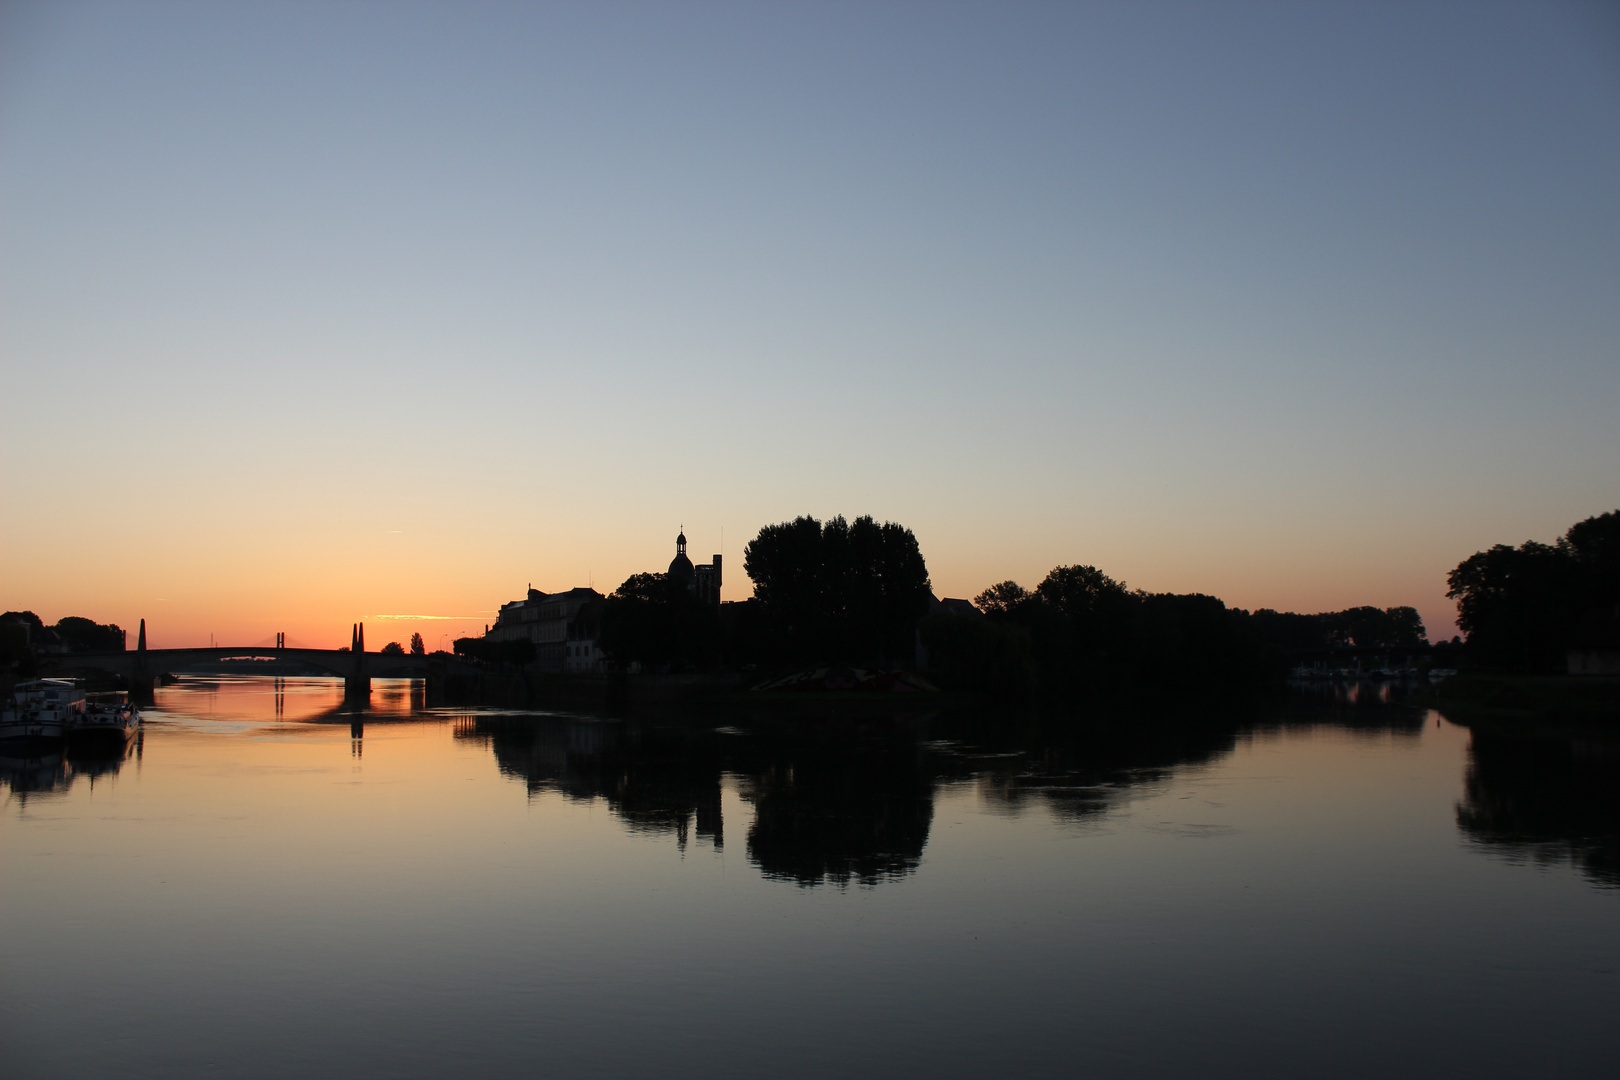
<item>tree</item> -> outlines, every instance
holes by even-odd
[[[16,623],[29,626],[32,632],[36,634],[43,632],[45,628],[42,619],[30,609],[22,611],[8,611],[0,615],[0,621],[11,623]]]
[[[1014,581],[1007,580],[988,588],[975,597],[973,603],[982,611],[988,614],[1005,615],[1011,612],[1019,605],[1029,600],[1032,594]]]
[[[971,617],[940,613],[927,616],[918,623],[918,635],[927,652],[927,673],[946,689],[1001,698],[1026,698],[1033,695],[1037,687],[1037,672],[1029,630],[1006,620]]]
[[[1467,635],[1466,652],[1470,661],[1489,670],[1557,671],[1563,667],[1565,654],[1571,648],[1613,648],[1620,644],[1620,511],[1612,511],[1577,522],[1552,545],[1529,540],[1516,548],[1501,543],[1464,559],[1448,576],[1449,596],[1458,602],[1458,625]]]
[[[1121,608],[1129,594],[1124,584],[1116,581],[1095,567],[1087,564],[1055,567],[1035,590],[1042,600],[1052,604],[1072,619],[1085,622]]]
[[[1371,648],[1422,648],[1426,643],[1426,631],[1417,610],[1411,607],[1396,607],[1381,609],[1371,606],[1362,606],[1331,614],[1316,617],[1327,622],[1332,644]]]
[[[405,655],[405,649],[397,642],[390,642],[382,647],[379,652],[384,655]]]
[[[491,664],[510,665],[521,667],[533,661],[537,652],[532,641],[524,639],[506,641],[492,640],[486,637],[464,637],[453,640],[453,654]]]
[[[1620,645],[1620,510],[1585,519],[1570,528],[1561,542],[1571,555],[1585,602],[1572,645]]]
[[[719,617],[713,606],[697,598],[681,581],[660,573],[636,573],[624,581],[602,604],[599,635],[603,650],[620,666],[638,662],[649,667],[689,668],[706,666],[715,660],[719,638]]]
[[[978,653],[965,644],[969,631],[929,627],[925,640],[933,651],[933,636],[943,636],[942,652],[954,662],[960,657],[972,657],[967,672],[955,673],[959,683],[987,682],[989,672],[1018,672],[1018,655],[1028,655],[1039,690],[1047,695],[1082,694],[1142,687],[1189,689],[1216,679],[1258,678],[1265,669],[1260,641],[1245,612],[1229,609],[1217,598],[1205,595],[1134,592],[1093,565],[1067,565],[1054,568],[1033,592],[1009,580],[987,588],[974,600],[988,623],[1023,632],[1017,646],[1003,645],[999,669],[980,658],[989,645],[977,643]],[[1277,623],[1299,633],[1320,634],[1319,617],[1269,614]],[[1028,676],[1009,677],[997,675],[1002,685],[1028,685]]]
[[[88,618],[69,616],[58,621],[53,629],[61,642],[71,652],[84,653],[125,651],[125,634],[116,624],[99,624]]]
[[[423,639],[419,632],[414,632],[411,636],[409,649],[411,654],[415,656],[424,656],[426,651]]]
[[[854,662],[899,662],[912,657],[916,621],[926,614],[932,594],[926,565],[914,534],[904,526],[863,516],[849,522],[839,515],[823,523],[807,516],[765,527],[744,549],[744,564],[780,659],[795,661]]]

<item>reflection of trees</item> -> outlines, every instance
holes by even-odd
[[[1117,714],[1088,723],[1066,718],[1046,729],[1038,725],[1014,738],[969,727],[936,746],[935,755],[941,770],[976,782],[981,797],[1015,812],[1033,804],[1043,805],[1064,818],[1082,818],[1101,814],[1119,802],[1133,787],[1159,780],[1176,766],[1203,763],[1232,751],[1239,727],[1225,718]]]
[[[1237,726],[1220,722],[1165,722],[1160,718],[1129,717],[1111,726],[1058,725],[1058,736],[1008,723],[1002,718],[952,720],[948,730],[936,731],[938,717],[752,717],[740,727],[713,728],[710,723],[607,723],[552,717],[474,716],[459,722],[456,737],[483,741],[490,747],[503,774],[522,781],[530,792],[552,791],[573,799],[602,799],[632,831],[672,835],[684,850],[690,834],[722,846],[721,781],[729,773],[755,812],[747,837],[749,859],[766,877],[803,884],[876,884],[915,872],[930,836],[935,788],[942,782],[976,781],[987,798],[1015,808],[1036,801],[1067,817],[1102,813],[1133,785],[1156,778],[1178,764],[1204,761],[1231,750]]]
[[[910,727],[874,737],[872,733],[841,732],[833,739],[751,738],[747,794],[756,809],[748,837],[750,858],[766,876],[810,886],[825,882],[846,885],[852,881],[868,885],[910,874],[919,865],[933,816],[933,784]]]
[[[1568,739],[1522,738],[1474,730],[1463,799],[1457,806],[1458,825],[1469,838],[1508,856],[1546,863],[1570,861],[1601,886],[1620,887],[1620,745]]]

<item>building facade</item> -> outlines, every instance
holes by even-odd
[[[531,641],[535,647],[535,662],[540,670],[553,672],[602,670],[602,655],[596,641],[596,629],[602,595],[593,589],[577,587],[561,593],[548,594],[530,587],[525,598],[501,605],[496,623],[485,634],[490,641]]]

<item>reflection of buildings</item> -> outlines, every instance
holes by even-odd
[[[63,751],[58,747],[49,751],[37,750],[0,753],[0,780],[24,805],[30,797],[49,796],[65,792],[71,784],[73,775],[67,764]]]
[[[721,803],[722,763],[699,745],[709,734],[702,730],[628,728],[623,725],[548,717],[480,716],[458,726],[457,737],[487,740],[503,773],[524,782],[531,794],[551,790],[573,800],[603,799],[632,831],[673,834],[683,852],[692,834],[719,849],[724,845]]]
[[[524,599],[501,605],[496,623],[487,630],[486,639],[492,641],[528,641],[534,644],[537,664],[543,672],[602,670],[603,656],[597,644],[597,617],[603,596],[593,589],[577,587],[562,593],[548,594],[531,587]]]
[[[52,797],[66,793],[80,777],[93,786],[100,778],[118,775],[125,762],[142,756],[144,733],[137,730],[131,738],[108,738],[98,732],[99,737],[69,738],[49,748],[24,751],[13,749],[0,753],[0,783],[25,804],[29,798]]]
[[[1519,738],[1473,730],[1463,799],[1457,806],[1458,826],[1469,838],[1503,855],[1543,862],[1570,862],[1600,884],[1620,888],[1620,743],[1583,741],[1569,738]]]

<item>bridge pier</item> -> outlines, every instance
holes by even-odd
[[[353,661],[351,672],[345,676],[345,696],[348,701],[355,703],[363,702],[369,699],[371,688],[370,676],[367,669],[364,646],[363,623],[357,623],[353,625],[351,641],[351,654]]]
[[[154,699],[154,678],[149,666],[147,655],[147,638],[145,621],[143,617],[140,622],[136,655],[129,680],[128,691],[131,701],[140,704],[151,704]]]

